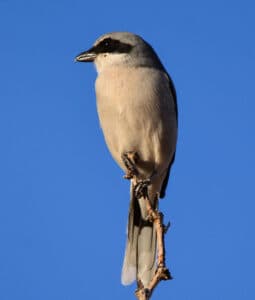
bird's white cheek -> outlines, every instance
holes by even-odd
[[[107,53],[103,53],[98,55],[94,62],[98,73],[99,73],[112,67],[117,67],[125,65],[127,62],[129,57],[126,54],[118,53],[111,54]]]
[[[110,67],[114,65],[116,63],[116,59],[115,55],[112,55],[107,53],[103,53],[98,55],[94,62],[98,73],[102,73],[102,71],[106,70]]]
[[[101,73],[102,70],[105,63],[104,60],[105,60],[103,56],[102,58],[101,55],[97,57],[94,62],[96,67],[97,72],[100,73]]]

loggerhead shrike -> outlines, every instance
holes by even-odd
[[[128,223],[128,234],[125,255],[122,272],[122,283],[126,285],[132,283],[136,278],[146,289],[155,272],[156,240],[155,226],[147,219],[147,212],[143,196],[138,192],[137,185],[146,184],[148,197],[153,208],[158,208],[158,199],[164,197],[171,167],[174,161],[177,136],[177,105],[175,88],[172,81],[152,47],[139,36],[128,32],[112,32],[99,37],[91,48],[87,51],[83,52],[76,57],[77,62],[94,62],[98,75],[95,85],[98,115],[106,143],[114,159],[126,174],[125,178],[131,179],[131,196]]]

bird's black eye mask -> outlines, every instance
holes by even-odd
[[[109,38],[107,38],[103,40],[98,44],[90,49],[89,51],[97,54],[104,53],[129,53],[132,49],[133,48],[132,45],[125,43],[121,42],[118,40],[113,39]]]

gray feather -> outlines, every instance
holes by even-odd
[[[136,199],[133,192],[133,185],[131,182],[131,196],[129,212],[128,225],[128,234],[125,254],[122,272],[122,284],[126,285],[131,284],[134,280],[139,279],[141,280],[144,286],[148,285],[153,276],[155,272],[156,241],[156,234],[154,226],[151,222],[147,220],[147,211],[145,205],[144,198]]]

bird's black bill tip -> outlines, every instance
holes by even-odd
[[[92,62],[94,61],[96,57],[96,53],[92,52],[89,50],[87,51],[85,51],[76,56],[75,59],[76,62]]]

